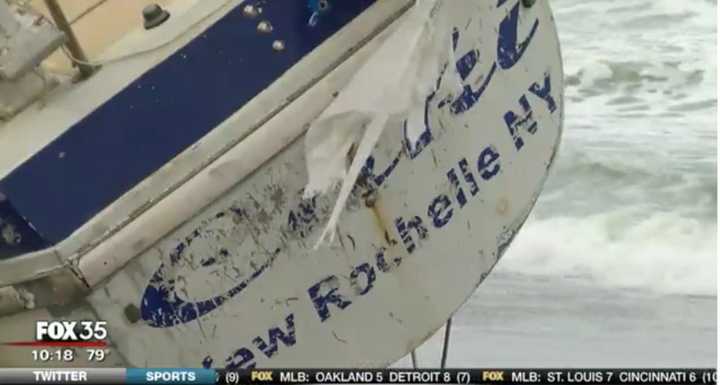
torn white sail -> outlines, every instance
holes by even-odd
[[[342,187],[328,222],[317,243],[315,249],[329,237],[329,242],[334,239],[335,227],[365,161],[372,152],[391,115],[404,114],[410,122],[423,117],[425,99],[434,89],[443,55],[446,61],[451,52],[451,37],[446,32],[447,28],[437,28],[442,24],[443,2],[436,0],[424,0],[417,2],[400,23],[395,31],[368,60],[337,98],[310,127],[305,139],[307,168],[309,177],[304,197],[311,197],[319,193],[324,193],[337,182],[342,180]],[[408,139],[415,141],[422,131],[422,124],[408,124]],[[356,149],[352,163],[348,168],[345,160],[354,144]]]

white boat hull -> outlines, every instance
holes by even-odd
[[[559,45],[551,13],[546,0],[526,9],[519,0],[481,2],[466,1],[454,8],[451,25],[437,27],[458,30],[455,52],[456,63],[449,63],[437,77],[441,91],[459,79],[463,88],[449,95],[439,92],[429,96],[425,132],[415,144],[405,139],[404,116],[397,116],[383,133],[339,223],[335,242],[318,250],[312,249],[334,205],[334,193],[303,201],[302,194],[307,181],[303,136],[306,125],[331,99],[338,79],[347,79],[354,66],[340,67],[267,123],[159,203],[79,260],[78,270],[94,288],[81,305],[53,315],[40,310],[0,319],[0,325],[14,325],[13,333],[33,335],[34,325],[21,319],[94,317],[108,321],[113,353],[106,365],[216,367],[235,369],[254,367],[299,367],[386,366],[399,359],[430,337],[465,301],[489,273],[525,221],[539,195],[560,142],[563,110],[563,79]],[[118,271],[105,280],[96,258],[105,258],[113,265],[112,253],[133,249],[143,250],[128,261],[117,258]],[[186,214],[193,214],[156,242],[129,244],[125,240],[147,233],[150,240],[155,232]],[[213,198],[224,183],[234,187]],[[14,364],[30,365],[28,358]]]

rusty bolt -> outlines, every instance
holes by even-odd
[[[132,324],[136,323],[140,320],[141,316],[140,312],[137,306],[133,304],[128,304],[124,309],[124,314],[127,320]]]
[[[365,198],[365,203],[367,207],[374,207],[377,200],[377,195],[378,195],[376,190],[372,190],[374,191],[369,192],[367,196]]]

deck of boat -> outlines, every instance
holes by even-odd
[[[56,85],[60,81],[61,87],[48,87],[46,92],[34,103],[7,120],[0,119],[0,143],[13,143],[4,147],[0,155],[0,179],[19,164],[66,130],[69,124],[96,107],[98,103],[112,94],[115,87],[102,81],[94,83],[90,88],[81,82],[70,87],[67,81],[77,71],[66,54],[62,49],[58,49],[41,63],[41,68],[49,75],[48,80]],[[169,0],[59,0],[58,2],[71,26],[88,60],[93,61],[100,59],[107,55],[117,55],[118,42],[122,47],[118,51],[123,52],[137,50],[126,47],[144,47],[148,42],[132,40],[126,44],[121,41],[136,31],[143,32],[142,10],[146,6],[153,3],[172,9],[173,4],[192,3],[187,1]],[[44,0],[11,0],[11,2],[30,7],[52,20]],[[113,76],[127,79],[134,77],[124,72],[132,73],[134,71],[115,68]],[[82,92],[83,98],[75,97]],[[102,78],[113,77],[103,74]]]
[[[89,58],[95,58],[110,45],[132,30],[138,28],[142,28],[142,11],[145,6],[155,3],[164,6],[170,4],[174,0],[58,0],[77,37],[80,44]],[[51,72],[67,73],[72,70],[70,61],[61,51],[57,51],[43,63],[44,67]],[[49,18],[49,13],[45,4],[44,0],[31,0],[28,4]]]

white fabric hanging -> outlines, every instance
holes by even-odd
[[[335,228],[363,165],[375,146],[391,115],[404,113],[411,122],[423,116],[425,99],[434,89],[443,55],[451,55],[451,41],[449,29],[435,26],[442,23],[440,17],[443,0],[418,0],[400,22],[397,28],[367,61],[334,101],[311,125],[305,139],[306,157],[309,179],[304,194],[306,198],[326,192],[342,179],[342,187],[331,215],[316,245],[315,250],[330,236],[329,242],[334,240]],[[416,140],[424,128],[423,124],[408,124],[408,139]],[[357,144],[355,155],[349,169],[346,164],[346,157],[353,144]]]

